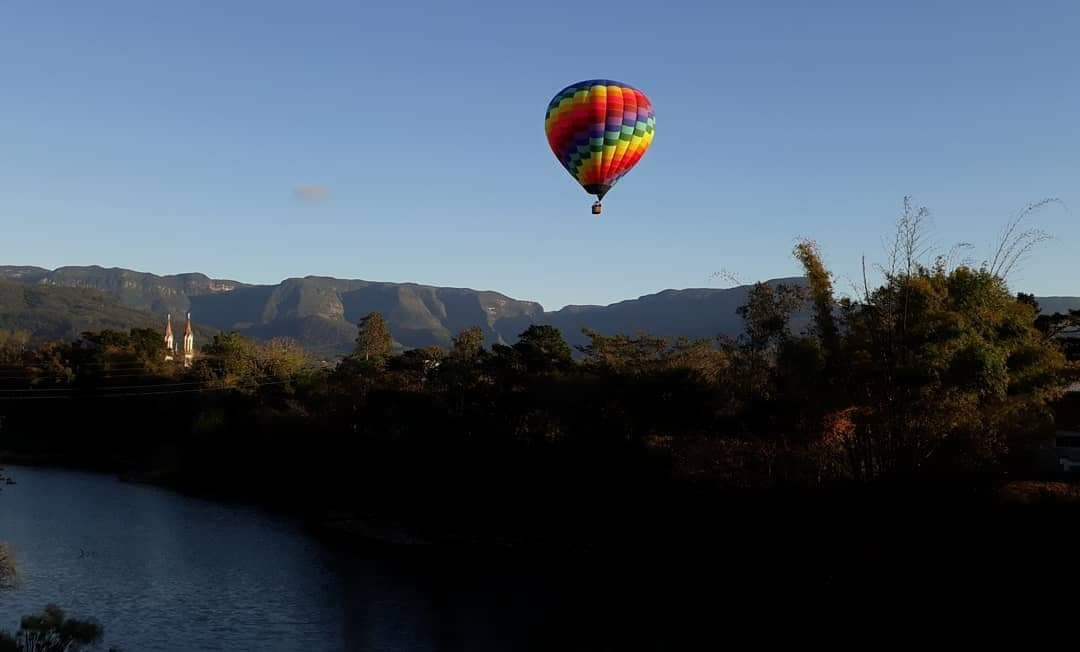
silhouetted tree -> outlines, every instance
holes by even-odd
[[[393,341],[388,324],[379,312],[372,312],[361,320],[359,324],[359,330],[356,342],[355,355],[362,360],[376,362],[384,360],[391,354],[393,347]]]
[[[760,282],[753,285],[748,294],[747,303],[737,309],[737,314],[743,318],[748,341],[755,350],[764,350],[779,345],[780,341],[790,335],[789,325],[792,315],[806,303],[807,293],[804,287],[781,284],[774,287]]]
[[[1041,310],[1039,303],[1034,295],[1020,292],[1016,296],[1018,302],[1032,307],[1035,314],[1038,315]]]
[[[405,391],[419,391],[423,389],[430,375],[440,367],[446,357],[446,352],[437,346],[406,350],[400,355],[390,359],[388,371],[396,387]]]
[[[589,338],[589,344],[578,348],[585,356],[585,363],[593,368],[609,372],[637,374],[655,371],[666,365],[670,345],[665,339],[647,335],[630,336],[626,335],[604,335],[589,329],[583,329],[584,334]]]
[[[20,629],[14,637],[7,635],[0,637],[0,650],[6,649],[24,652],[73,652],[98,645],[104,637],[104,628],[97,623],[68,618],[60,607],[53,605],[47,605],[42,613],[22,618]]]
[[[1039,314],[1035,320],[1035,327],[1048,339],[1055,340],[1060,344],[1068,359],[1075,362],[1080,362],[1080,310],[1071,310],[1067,314],[1057,313],[1051,315]]]
[[[546,373],[565,370],[573,365],[572,351],[559,330],[551,325],[531,325],[524,332],[520,334],[518,342],[513,345],[513,350],[520,358],[527,373]]]

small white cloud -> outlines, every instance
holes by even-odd
[[[329,193],[329,189],[325,186],[313,185],[305,185],[294,188],[294,195],[300,200],[309,203],[318,203],[326,199]]]

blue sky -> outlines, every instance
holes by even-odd
[[[590,11],[580,2],[391,3],[234,1],[218,3],[14,1],[0,7],[0,263],[46,265],[102,264],[165,273],[192,271],[257,283],[310,274],[493,289],[556,308],[568,303],[607,303],[667,288],[731,285],[709,275],[724,269],[746,282],[798,273],[790,249],[800,235],[819,240],[842,288],[858,273],[860,256],[882,260],[881,238],[890,232],[905,194],[933,210],[933,240],[944,250],[957,241],[971,241],[979,258],[1014,212],[1044,197],[1060,197],[1068,207],[1048,206],[1031,221],[1056,237],[1011,280],[1016,290],[1080,296],[1080,4],[1073,0],[1037,2],[700,2],[598,3]],[[599,220],[588,213],[591,200],[558,164],[543,138],[543,115],[550,96],[572,81],[611,78],[640,87],[654,102],[658,127],[652,149],[607,197]],[[323,189],[315,200],[297,195],[302,186]]]

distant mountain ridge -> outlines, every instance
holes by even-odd
[[[569,343],[574,346],[583,345],[588,341],[582,331],[585,327],[606,334],[649,334],[664,337],[713,338],[719,335],[738,336],[743,330],[743,322],[735,311],[746,302],[751,284],[729,288],[697,288],[677,290],[669,289],[604,306],[586,305],[572,305],[534,317],[531,322],[518,321],[509,329],[519,333],[531,323],[548,324],[560,329]],[[768,285],[788,285],[803,286],[807,283],[802,276],[767,280]],[[794,316],[792,326],[797,330],[808,324],[808,312]]]
[[[742,333],[743,325],[735,310],[745,303],[751,285],[728,288],[670,289],[605,306],[571,305],[547,313],[539,303],[514,299],[497,292],[406,283],[375,282],[315,276],[287,279],[275,285],[255,285],[193,273],[164,276],[118,268],[88,267],[64,267],[53,270],[36,267],[0,266],[0,283],[6,286],[56,288],[58,302],[51,306],[77,305],[82,317],[61,328],[53,316],[47,328],[37,329],[51,333],[79,331],[79,322],[141,326],[163,324],[166,313],[178,317],[189,310],[204,331],[234,330],[258,339],[292,337],[316,353],[329,356],[345,353],[352,348],[359,319],[375,310],[386,316],[397,344],[405,348],[435,345],[448,346],[453,335],[468,327],[480,326],[488,343],[512,343],[530,324],[548,324],[559,328],[572,346],[585,344],[584,327],[604,333],[647,333],[667,337],[708,338]],[[7,323],[34,324],[35,316],[22,299],[16,300],[10,289],[7,303],[0,301],[0,327]],[[1080,309],[1080,297],[1038,297],[1043,313]],[[768,284],[804,285],[803,277],[772,279]],[[809,322],[807,312],[796,316],[794,327],[799,329]],[[85,289],[97,298],[84,300],[72,292]]]
[[[25,285],[87,289],[104,293],[122,307],[142,311],[163,324],[166,314],[180,315],[191,311],[195,322],[216,330],[234,330],[258,338],[293,337],[317,353],[328,355],[344,353],[352,348],[356,335],[356,323],[369,312],[381,311],[390,323],[396,342],[406,348],[433,345],[448,345],[452,336],[467,327],[480,326],[488,343],[515,341],[518,332],[504,331],[500,324],[544,312],[539,303],[515,300],[497,292],[427,286],[413,283],[386,283],[312,276],[287,279],[275,285],[254,285],[210,277],[197,273],[163,276],[119,268],[87,267],[64,267],[53,270],[36,267],[0,266],[0,280]]]
[[[103,292],[85,289],[38,286],[0,280],[0,329],[15,331],[26,330],[44,339],[71,339],[88,330],[128,330],[132,328],[144,328],[157,327],[152,316],[146,312],[122,306]]]
[[[1067,313],[1071,310],[1080,310],[1080,297],[1058,296],[1050,296],[1046,297],[1037,297],[1041,314]]]
[[[153,313],[183,314],[191,308],[191,297],[231,291],[248,285],[231,280],[213,279],[201,273],[191,273],[163,276],[119,268],[105,268],[98,266],[70,266],[50,270],[38,267],[26,267],[0,266],[0,280],[8,280],[20,283],[94,289],[101,291],[111,296],[124,306]]]

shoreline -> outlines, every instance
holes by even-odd
[[[867,487],[787,493],[779,491],[720,496],[695,496],[688,505],[678,504],[679,512],[658,519],[658,510],[642,514],[639,522],[615,519],[612,526],[581,528],[574,519],[538,522],[533,528],[480,515],[464,521],[428,517],[394,518],[392,508],[378,511],[327,507],[309,507],[270,496],[262,497],[215,489],[212,485],[200,485],[165,469],[136,469],[113,459],[79,463],[71,459],[0,451],[0,467],[23,466],[112,475],[119,482],[156,487],[185,496],[221,503],[254,507],[297,522],[311,535],[331,545],[413,559],[444,556],[528,560],[562,560],[567,563],[652,564],[681,554],[685,561],[710,557],[712,545],[754,556],[768,554],[757,546],[784,532],[821,528],[820,541],[847,542],[862,529],[867,541],[879,539],[878,545],[894,546],[886,532],[907,526],[917,531],[956,531],[958,537],[968,538],[964,523],[989,532],[1002,523],[1017,520],[1052,523],[1064,515],[1071,521],[1080,509],[1080,481],[1015,480],[986,491],[952,494],[937,502],[932,489],[919,493],[887,493],[883,499]],[[1072,528],[1065,524],[1056,527],[1063,533]],[[700,516],[712,513],[716,523]]]
[[[328,543],[410,555],[478,554],[512,557],[581,557],[613,559],[634,558],[625,551],[593,546],[541,541],[534,537],[517,536],[507,531],[495,536],[481,536],[463,529],[442,529],[411,526],[383,515],[340,509],[317,510],[292,508],[279,502],[231,493],[214,491],[213,487],[201,487],[176,476],[174,472],[162,469],[144,470],[131,469],[120,463],[103,461],[87,464],[44,455],[22,454],[0,451],[0,467],[18,466],[107,475],[120,482],[164,489],[182,496],[220,503],[252,507],[298,521],[309,533]]]

